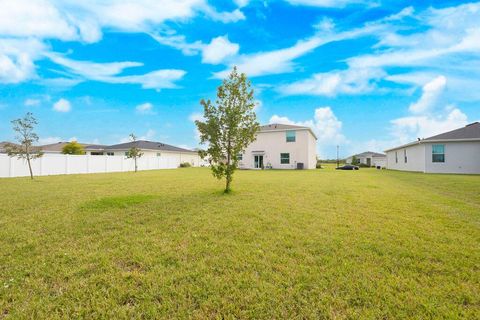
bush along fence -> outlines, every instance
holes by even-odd
[[[52,154],[46,154],[42,157],[32,161],[32,169],[35,176],[70,174],[102,173],[113,172],[121,172],[134,171],[135,167],[134,160],[121,156],[74,155]],[[169,169],[178,168],[182,162],[180,157],[162,155],[161,157],[152,156],[148,156],[137,159],[138,165],[138,170],[148,170]],[[0,178],[9,177],[18,177],[29,176],[28,164],[23,159],[12,158],[5,154],[0,154]],[[199,163],[193,163],[192,166],[199,166]]]

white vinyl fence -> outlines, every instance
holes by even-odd
[[[134,171],[134,160],[121,156],[74,155],[52,154],[46,154],[42,157],[32,161],[32,168],[34,176],[70,174],[102,173],[111,172],[119,172]],[[0,154],[0,178],[5,177],[16,177],[29,176],[29,171],[27,161],[15,158],[11,158],[5,154]],[[162,155],[161,157],[151,156],[145,156],[138,159],[138,170],[150,170],[178,168],[181,161],[180,157]],[[198,162],[193,164],[198,167]]]

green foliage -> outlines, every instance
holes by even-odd
[[[7,153],[10,157],[15,157],[26,160],[28,165],[31,179],[33,179],[33,173],[31,165],[31,160],[39,158],[43,155],[42,151],[33,145],[39,141],[38,135],[34,132],[34,128],[38,123],[32,113],[28,112],[23,118],[16,119],[11,121],[15,134],[15,138],[19,144],[8,144],[4,147]]]
[[[180,163],[179,167],[182,168],[188,168],[192,166],[189,162],[182,162],[184,163]]]
[[[352,156],[351,164],[355,165],[359,163],[361,161],[358,159],[357,158],[354,154],[354,156]]]
[[[280,170],[235,172],[236,197],[223,197],[218,190],[223,183],[209,177],[210,171],[205,168],[142,171],[137,174],[121,173],[45,176],[32,183],[23,178],[0,179],[0,319],[357,319],[479,319],[480,309],[479,280],[480,252],[480,176],[412,173],[386,170],[361,170],[356,172],[336,171],[334,163],[321,170],[286,171]]]
[[[141,149],[136,146],[137,142],[137,138],[132,132],[130,135],[131,140],[134,144],[134,146],[127,151],[127,153],[126,157],[134,159],[135,171],[136,173],[138,170],[137,159],[143,156],[143,152],[141,152]]]
[[[202,158],[207,158],[211,165],[211,169],[214,176],[219,179],[225,178],[226,182],[225,193],[229,192],[234,172],[238,166],[238,162],[237,155],[242,152],[248,145],[254,141],[259,127],[254,110],[255,104],[253,90],[249,81],[244,73],[238,74],[236,66],[228,77],[217,90],[217,98],[214,104],[209,100],[202,100],[201,104],[204,108],[204,121],[195,121],[200,134],[200,139],[202,144],[208,144],[206,150],[199,152]]]
[[[62,148],[62,152],[63,154],[76,155],[81,155],[85,154],[85,151],[83,146],[76,141],[72,141],[68,143]]]

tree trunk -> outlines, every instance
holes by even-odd
[[[32,169],[29,155],[27,155],[27,161],[29,169],[31,179],[33,180],[34,179],[33,177],[33,173]]]
[[[137,172],[137,159],[138,158],[134,157],[135,168],[135,172]]]
[[[231,180],[231,175],[227,173],[226,178],[226,186],[224,192],[225,193],[229,193],[231,190],[230,186],[232,179]]]

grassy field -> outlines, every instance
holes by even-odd
[[[184,169],[129,173],[41,177],[33,182],[26,178],[0,180],[0,319],[85,318],[95,319],[150,318],[248,318],[373,319],[480,318],[480,176],[432,175],[362,169],[358,172],[336,171],[331,168],[312,171],[240,171],[236,173],[231,195],[222,195],[223,183],[214,179],[208,169]]]

